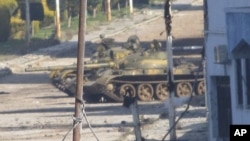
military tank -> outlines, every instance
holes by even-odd
[[[164,100],[169,96],[167,79],[168,75],[167,62],[168,64],[166,51],[161,51],[161,46],[158,41],[154,40],[148,49],[142,52],[137,53],[129,55],[115,63],[116,68],[105,71],[103,73],[100,77],[96,79],[94,86],[98,91],[111,99],[115,101],[123,101],[124,96],[129,92],[130,97],[137,97],[141,101]],[[191,62],[184,61],[184,58],[174,58],[174,66],[173,71],[174,75],[175,91],[177,97],[186,96],[190,96],[192,91],[192,86],[197,79],[197,83],[194,92],[198,95],[204,94],[205,88],[202,70],[199,69],[198,66]]]
[[[95,88],[93,89],[92,85],[98,77],[100,77],[103,71],[105,71],[108,69],[112,69],[114,62],[115,62],[123,58],[128,55],[138,52],[141,50],[140,41],[138,37],[139,36],[134,35],[130,36],[127,40],[128,41],[121,46],[118,46],[114,45],[114,39],[112,38],[105,38],[105,35],[102,34],[100,35],[101,43],[96,46],[96,50],[88,61],[85,61],[84,68],[84,90],[89,94],[88,99],[92,99],[96,100],[101,98],[96,93]],[[26,72],[37,71],[50,71],[50,75],[49,75],[53,85],[70,96],[74,96],[76,92],[75,87],[76,89],[76,72],[77,68],[75,63],[71,65],[65,66],[59,66],[37,67],[29,67],[25,69]]]
[[[147,49],[142,50],[139,46],[138,41],[140,40],[135,36],[130,37],[126,45],[122,48],[107,48],[100,54],[100,50],[94,53],[92,57],[84,66],[84,98],[86,101],[93,102],[107,100],[121,102],[128,91],[129,91],[132,97],[138,97],[138,99],[142,101],[163,100],[168,97],[167,76],[167,53],[161,49],[161,44],[156,40],[154,40]],[[191,95],[192,90],[192,86],[197,76],[197,84],[194,91],[196,94],[200,95],[205,93],[205,88],[202,70],[198,70],[198,66],[189,58],[179,57],[174,57],[174,68],[173,68],[175,83],[175,92],[177,97]],[[72,65],[68,66],[59,66],[40,68],[26,68],[26,71],[51,71],[50,75],[52,82],[56,87],[65,92],[70,96],[74,96],[76,92],[76,65]]]

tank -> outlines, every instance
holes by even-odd
[[[94,89],[96,88],[92,89],[92,85],[98,77],[100,77],[103,72],[109,69],[113,69],[115,67],[114,64],[128,55],[141,51],[140,41],[138,37],[135,35],[130,36],[127,40],[127,42],[120,46],[115,45],[114,43],[114,39],[110,38],[105,38],[103,34],[100,35],[101,43],[96,46],[96,50],[93,53],[90,59],[91,60],[85,61],[84,68],[84,89],[89,96],[87,97],[90,99],[95,99],[93,100],[99,99],[99,98],[96,93],[100,93]],[[50,77],[52,84],[70,96],[74,96],[76,92],[76,72],[77,68],[75,63],[71,65],[65,66],[59,66],[37,67],[33,67],[25,68],[26,73],[27,72],[36,71],[50,71]]]
[[[105,49],[105,50],[100,57],[97,50],[89,61],[84,64],[84,83],[83,87],[84,93],[84,99],[88,102],[100,102],[109,101],[122,102],[125,95],[129,93],[131,97],[136,97],[141,101],[164,100],[168,97],[167,76],[168,78],[167,65],[167,53],[161,49],[161,45],[157,40],[153,40],[147,48],[143,49],[139,47],[138,37],[132,36],[128,40],[125,46],[121,47],[112,47]],[[203,70],[198,69],[198,65],[193,62],[192,58],[186,57],[175,57],[173,58],[174,62],[173,74],[174,72],[175,94],[178,97],[191,95],[192,90],[196,95],[201,95],[205,93],[205,87],[203,75]],[[50,76],[53,84],[58,88],[66,93],[70,96],[74,96],[76,92],[76,64],[66,66],[58,66],[38,68],[26,68],[26,71],[51,71]],[[193,85],[197,77],[197,83],[193,90]]]
[[[121,61],[116,64],[117,68],[110,70],[105,71],[102,76],[96,79],[95,86],[100,92],[111,99],[115,101],[123,101],[124,96],[128,95],[128,93],[130,97],[137,97],[141,101],[164,100],[169,96],[168,88],[167,83],[168,72],[167,63],[167,54],[165,51],[161,51],[161,45],[155,39],[148,49],[142,52],[133,54],[127,56]],[[185,96],[189,96],[193,92],[198,95],[204,94],[205,90],[204,80],[202,70],[199,69],[198,66],[191,62],[185,61],[190,59],[186,58],[173,58],[174,62],[174,68],[173,68],[175,88],[175,93],[177,97]],[[195,88],[192,87],[197,78],[197,84]]]

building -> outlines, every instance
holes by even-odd
[[[250,87],[250,0],[204,0],[205,19],[205,31],[206,65],[207,102],[208,110],[208,141],[229,141],[229,130],[230,124],[250,124],[250,90],[248,90]]]

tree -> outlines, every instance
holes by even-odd
[[[30,11],[29,9],[30,13],[29,12],[30,16],[30,20],[32,21],[36,20],[41,21],[44,19],[44,9],[41,3],[37,2],[31,2],[29,3],[30,5]],[[21,12],[21,19],[25,20],[26,18],[26,7],[24,3],[23,4],[19,4],[19,5]]]
[[[89,0],[87,1],[88,9],[92,11],[92,15],[94,19],[96,16],[97,10],[102,4],[102,0]]]
[[[112,0],[111,3],[112,1],[112,6],[116,6],[119,12],[120,10],[120,8],[122,0]]]
[[[79,0],[60,0],[60,12],[65,14],[62,14],[61,19],[63,20],[66,18],[63,16],[66,16],[68,21],[68,27],[72,26],[71,25],[71,21],[72,17],[76,16],[77,14],[78,16],[79,10]],[[46,0],[48,6],[50,10],[51,10],[55,11],[56,9],[55,1],[53,0]]]
[[[0,42],[4,42],[8,40],[10,35],[11,29],[11,21],[10,23],[11,16],[13,13],[17,8],[17,2],[14,0],[7,0],[9,1],[4,0],[0,0],[0,15],[1,19],[0,26]]]
[[[10,14],[7,8],[6,7],[2,7],[1,9],[0,7],[0,15],[1,19],[0,26],[0,42],[4,42],[7,41],[10,35],[10,27],[11,29],[10,22]]]
[[[107,20],[110,22],[112,20],[111,9],[110,0],[106,0],[106,2],[105,7],[107,8],[105,8],[107,16]]]
[[[15,0],[6,0],[8,1],[4,0],[0,0],[0,8],[3,8],[4,7],[5,9],[6,7],[10,14],[12,14],[16,9],[17,7],[18,9],[17,1]]]
[[[79,9],[80,11],[79,6],[79,0],[78,1],[76,0],[67,0],[67,4],[66,2],[67,8],[68,22],[68,27],[71,27],[71,21],[72,17],[77,16],[79,13]]]

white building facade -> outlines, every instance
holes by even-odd
[[[250,124],[250,0],[204,0],[205,17],[204,22],[205,20],[205,40],[206,72],[207,97],[208,115],[208,122],[209,126],[208,131],[208,141],[229,141],[229,132],[230,124]]]

